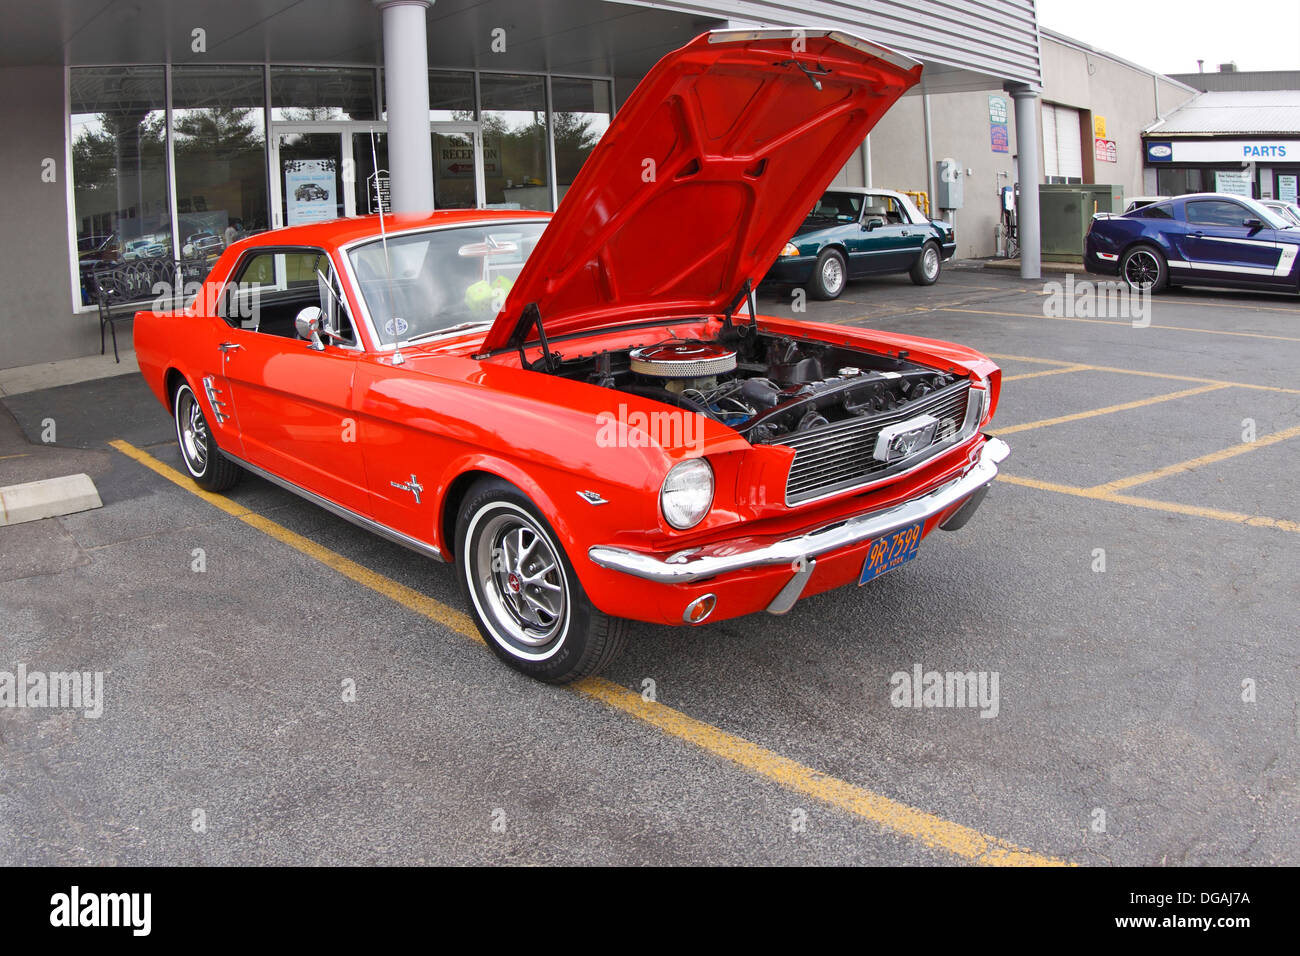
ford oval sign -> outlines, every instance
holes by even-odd
[[[1151,142],[1147,144],[1147,157],[1149,162],[1171,162],[1173,153],[1172,144],[1167,142]]]

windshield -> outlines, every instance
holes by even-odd
[[[387,258],[383,241],[377,238],[351,250],[348,256],[380,344],[389,345],[460,327],[491,323],[503,305],[508,292],[545,228],[545,221],[495,223],[403,234],[387,239]]]

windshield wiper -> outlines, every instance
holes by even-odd
[[[491,321],[476,321],[463,323],[440,329],[434,330],[411,337],[402,342],[403,347],[423,340],[473,328],[478,326],[491,325]]]

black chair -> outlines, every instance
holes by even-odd
[[[114,348],[115,361],[120,362],[116,338],[116,322],[133,317],[137,307],[146,307],[160,299],[170,302],[171,307],[181,307],[187,284],[203,282],[210,270],[213,259],[190,259],[174,260],[168,257],[149,257],[116,264],[109,268],[98,268],[93,271],[92,284],[99,314],[101,337],[101,355],[106,353],[105,328],[110,332]],[[159,284],[166,287],[159,291]]]

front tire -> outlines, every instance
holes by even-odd
[[[825,249],[819,256],[815,264],[812,277],[808,284],[808,292],[815,300],[832,300],[838,298],[846,284],[847,274],[844,256],[835,249]]]
[[[457,522],[456,545],[459,584],[478,628],[489,648],[509,666],[533,678],[561,685],[599,672],[617,656],[625,642],[630,622],[606,615],[592,605],[552,528],[529,498],[516,487],[500,479],[487,479],[476,484],[465,497]]]
[[[173,412],[181,458],[191,478],[203,489],[213,492],[221,492],[235,486],[243,470],[224,456],[212,434],[197,398],[188,384],[183,383],[177,388],[173,401]]]
[[[910,270],[910,278],[916,284],[922,286],[932,285],[938,280],[941,270],[941,254],[938,245],[932,242],[927,242],[923,247],[920,254]]]
[[[1169,269],[1164,257],[1160,251],[1149,245],[1139,245],[1127,251],[1121,260],[1120,269],[1121,278],[1133,292],[1147,291],[1153,294],[1163,291],[1168,284]]]

